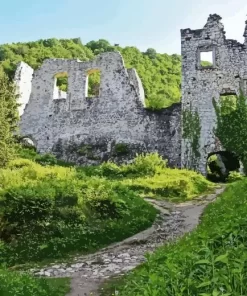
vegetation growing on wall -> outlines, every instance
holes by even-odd
[[[189,109],[184,109],[182,113],[183,123],[182,121],[183,131],[182,137],[186,144],[186,149],[185,153],[188,163],[185,164],[187,168],[194,169],[197,167],[199,158],[200,156],[199,148],[199,143],[201,128],[200,120],[198,112],[194,110],[192,110],[191,105]]]
[[[214,99],[213,102],[215,108],[217,119],[217,123],[216,127],[214,131],[216,137],[218,137],[223,147],[228,151],[234,152],[239,158],[242,162],[246,172],[247,168],[247,97],[244,96],[242,92],[233,101],[233,97],[226,98],[225,100],[221,100],[218,105]]]
[[[129,149],[128,144],[122,143],[117,143],[114,147],[114,149],[113,154],[117,156],[126,155],[129,153]]]
[[[145,52],[141,52],[135,47],[127,47],[123,48],[118,46],[112,46],[108,41],[101,39],[97,41],[92,41],[83,46],[79,38],[71,39],[54,39],[39,40],[34,42],[8,44],[0,45],[0,64],[9,76],[13,77],[17,63],[23,61],[27,63],[36,70],[46,58],[67,58],[72,59],[77,58],[83,61],[91,60],[98,54],[109,51],[118,51],[122,54],[127,68],[136,68],[144,87],[147,107],[153,109],[158,109],[163,108],[180,101],[181,65],[181,57],[178,55],[159,54],[153,49],[149,49]],[[98,73],[89,79],[89,95],[95,96],[94,85],[98,85],[100,77]],[[62,77],[57,80],[61,90],[67,90],[66,80]]]

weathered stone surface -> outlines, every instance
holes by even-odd
[[[164,158],[168,158],[171,166],[180,166],[180,144],[181,140],[180,133],[180,104],[176,104],[162,111],[156,112],[145,109],[143,85],[135,69],[126,69],[121,55],[117,52],[110,52],[99,55],[93,61],[83,62],[77,60],[51,59],[45,60],[42,66],[34,72],[30,99],[20,122],[21,135],[31,137],[40,152],[54,152],[59,158],[80,164],[96,164],[109,159],[119,162],[133,159],[138,152],[159,152]],[[99,92],[99,97],[87,98],[87,82],[88,72],[95,69],[101,70],[101,80]],[[55,81],[57,73],[68,73],[68,91],[66,95],[58,91]],[[117,150],[119,144],[126,145],[126,151]]]
[[[33,70],[30,66],[23,62],[20,62],[17,66],[17,68],[15,74],[14,80],[16,84],[16,90],[19,97],[17,102],[21,105],[18,108],[19,114],[22,115],[24,111],[26,104],[28,103],[31,92],[32,83]]]
[[[212,101],[213,97],[218,102],[221,94],[239,94],[240,86],[247,95],[247,24],[244,33],[245,40],[244,45],[234,40],[227,40],[225,36],[224,26],[221,22],[221,16],[214,14],[209,16],[206,24],[203,29],[197,30],[185,29],[181,30],[182,58],[182,109],[185,110],[191,106],[193,110],[197,110],[200,118],[201,126],[201,130],[199,144],[200,157],[196,169],[206,175],[206,164],[209,153],[220,151],[224,150],[217,138],[215,137],[213,132],[216,116]],[[212,52],[213,58],[213,66],[209,67],[202,67],[200,64],[200,52]],[[182,167],[187,166],[188,160],[188,156],[186,152],[189,144],[187,140],[183,138],[182,143]]]

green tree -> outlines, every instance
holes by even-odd
[[[13,143],[13,132],[16,127],[17,113],[17,106],[15,92],[15,88],[1,68],[0,69],[0,167],[6,166],[9,161],[12,157],[14,153]]]
[[[241,93],[235,100],[233,105],[232,97],[222,100],[217,104],[215,100],[213,100],[214,106],[216,111],[217,119],[217,125],[214,132],[216,136],[220,141],[222,145],[227,151],[236,153],[242,162],[246,172],[247,170],[247,97]]]

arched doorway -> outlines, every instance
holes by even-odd
[[[18,141],[24,149],[25,148],[31,149],[35,151],[37,151],[37,145],[36,141],[31,138],[33,137],[27,136],[22,136],[18,138]]]
[[[207,160],[207,178],[212,181],[215,182],[225,182],[231,171],[239,171],[241,167],[241,165],[238,156],[232,152],[226,151],[218,151],[209,154]]]

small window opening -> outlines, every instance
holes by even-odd
[[[96,69],[92,69],[87,72],[87,76],[86,91],[86,97],[91,98],[95,97],[99,97],[100,95],[100,88],[101,78],[101,74],[100,70]]]
[[[65,99],[67,98],[68,82],[68,73],[66,72],[59,72],[61,73],[57,73],[54,77],[55,78],[54,93],[54,99]]]
[[[210,67],[214,66],[213,55],[213,51],[207,51],[205,52],[201,51],[200,54],[200,66],[203,67]]]

